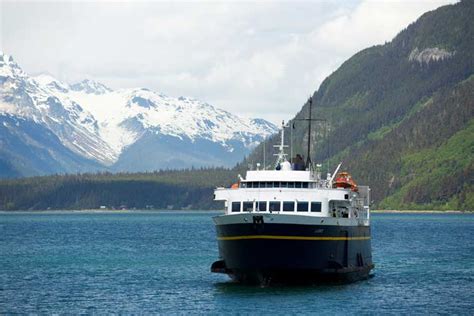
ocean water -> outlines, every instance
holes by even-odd
[[[0,314],[19,313],[105,313],[109,312],[178,314],[193,313],[216,314],[226,313],[235,314],[384,314],[474,314],[474,215],[450,214],[374,214],[372,218],[372,243],[375,268],[373,277],[368,280],[347,285],[290,287],[272,287],[244,286],[230,282],[226,275],[210,274],[209,267],[217,257],[214,227],[211,218],[216,212],[155,212],[105,213],[52,212],[48,213],[0,213]]]

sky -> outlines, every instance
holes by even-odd
[[[347,59],[362,49],[390,41],[394,36],[424,13],[455,1],[447,0],[367,1],[363,0],[335,1],[220,1],[210,2],[198,1],[184,2],[144,1],[140,2],[78,1],[0,1],[0,50],[12,56],[29,75],[47,73],[65,82],[73,83],[86,78],[99,81],[114,89],[142,87],[174,97],[183,96],[195,98],[242,116],[264,118],[275,123],[292,118],[311,94],[317,89],[322,81]]]

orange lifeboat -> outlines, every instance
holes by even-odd
[[[239,183],[235,183],[231,185],[231,189],[238,189],[239,187]]]
[[[337,176],[333,184],[333,187],[338,188],[349,188],[353,191],[357,192],[358,190],[357,185],[348,172],[340,172]]]

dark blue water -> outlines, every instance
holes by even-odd
[[[374,260],[376,264],[375,277],[351,285],[264,288],[239,285],[229,282],[227,276],[209,273],[209,266],[217,257],[214,227],[210,217],[216,213],[144,213],[111,214],[95,213],[42,213],[0,214],[0,313],[25,312],[59,313],[142,312],[146,313],[271,314],[367,314],[390,313],[396,314],[435,313],[474,314],[474,215],[396,214],[374,214],[372,220]]]

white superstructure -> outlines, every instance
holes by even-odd
[[[211,272],[226,274],[238,282],[260,284],[314,284],[320,282],[351,282],[368,278],[370,272],[374,267],[372,260],[369,209],[369,187],[358,187],[348,172],[338,172],[341,164],[337,167],[332,176],[328,173],[324,180],[321,176],[321,165],[313,165],[309,156],[311,151],[308,144],[306,162],[300,154],[288,161],[284,152],[285,146],[282,141],[277,147],[279,151],[274,170],[261,170],[257,163],[257,170],[249,170],[245,177],[238,176],[239,181],[228,188],[216,188],[215,193],[215,200],[224,201],[225,209],[224,214],[212,217],[216,227],[219,255],[219,259],[211,265]],[[310,108],[308,118],[303,120],[311,122],[311,97],[309,101]],[[311,144],[309,135],[307,143]]]
[[[343,182],[341,178],[334,180],[340,165],[332,177],[329,173],[326,179],[322,179],[319,169],[306,166],[305,170],[295,170],[297,167],[286,160],[284,152],[285,147],[282,142],[278,156],[276,170],[248,170],[245,178],[239,177],[239,181],[230,188],[216,188],[215,193],[215,200],[225,201],[225,209],[226,215],[240,214],[244,212],[255,213],[265,213],[337,218],[348,218],[362,220],[367,226],[369,218],[370,189],[365,186],[358,186],[353,182]]]

